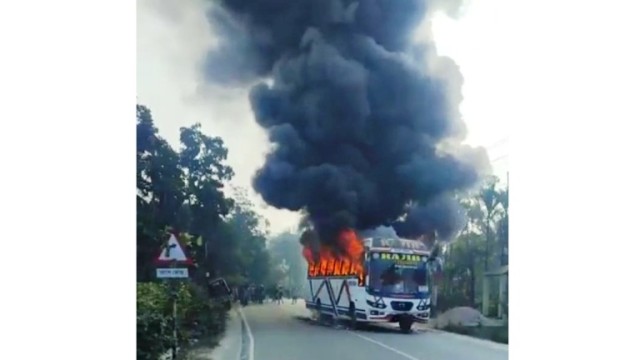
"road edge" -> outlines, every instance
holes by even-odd
[[[433,328],[429,328],[426,332],[432,332],[444,334],[464,340],[470,342],[474,342],[478,344],[486,346],[497,350],[501,350],[508,351],[509,345],[510,344],[506,344],[486,339],[479,338],[468,335],[459,334],[454,332]]]
[[[249,324],[244,313],[241,308],[237,308],[237,312],[239,313],[241,320],[241,329],[242,335],[240,351],[238,358],[240,360],[254,360],[254,340],[252,332]]]

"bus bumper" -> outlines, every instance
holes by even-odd
[[[412,318],[414,322],[423,323],[427,323],[430,319],[430,314],[427,310],[427,312],[413,313],[395,313],[380,315],[368,315],[367,321],[374,322],[393,322],[391,323],[399,322],[400,318],[404,316],[407,316]]]

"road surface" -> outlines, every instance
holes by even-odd
[[[425,329],[415,331],[411,334],[400,333],[398,329],[392,327],[374,326],[355,331],[324,326],[309,319],[309,313],[304,307],[304,302],[300,300],[296,306],[286,301],[281,305],[270,303],[245,307],[241,310],[247,324],[245,334],[247,359],[266,360],[386,360],[394,359],[403,360],[508,360],[507,345],[490,342],[460,335]]]

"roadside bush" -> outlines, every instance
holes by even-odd
[[[172,336],[171,318],[158,314],[146,312],[137,316],[137,359],[142,360],[157,360],[160,355],[167,352],[171,348]]]
[[[497,329],[496,330],[496,331],[492,333],[491,338],[491,340],[497,342],[507,344],[509,343],[508,338],[509,338],[508,333],[508,327],[501,327]]]
[[[160,355],[165,353],[171,349],[173,324],[173,310],[169,286],[161,283],[137,283],[137,358],[141,360],[157,360]],[[178,326],[178,340],[181,345],[189,344],[190,340],[199,338],[205,335],[210,336],[218,335],[224,331],[226,323],[227,311],[223,304],[217,303],[212,301],[205,290],[193,283],[186,282],[176,285],[177,294]]]
[[[216,335],[222,333],[225,329],[227,313],[226,309],[222,303],[215,302],[210,299],[205,289],[192,283],[186,283],[181,285],[178,294],[178,317],[180,321],[179,337],[181,342],[188,342],[189,339],[197,338],[205,334],[212,335]]]
[[[142,360],[157,360],[159,356],[169,350],[171,346],[172,334],[172,318],[165,311],[166,303],[168,299],[166,291],[160,284],[148,283],[137,283],[137,359]]]

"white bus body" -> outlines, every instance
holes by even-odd
[[[365,256],[364,261],[366,276],[363,283],[359,283],[359,276],[308,276],[309,290],[305,296],[306,307],[324,316],[351,321],[354,325],[358,322],[398,322],[403,331],[409,331],[413,322],[428,322],[431,314],[431,296],[428,279],[433,260],[424,245],[418,241],[399,239],[370,239],[364,239],[365,247]],[[402,268],[400,273],[410,273],[408,278],[399,277],[402,283],[411,282],[410,288],[405,286],[404,291],[384,290],[381,278],[381,269],[389,267],[403,266],[401,259],[414,261],[410,266]],[[413,265],[425,273],[425,280],[415,284],[411,278]]]

